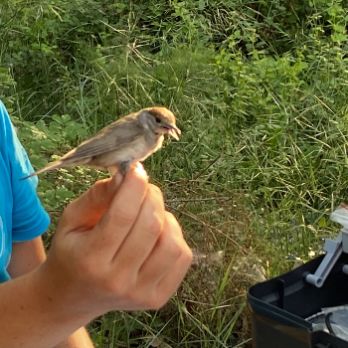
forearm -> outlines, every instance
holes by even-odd
[[[45,252],[41,238],[36,238],[34,240],[22,243],[17,243],[13,245],[13,250],[11,262],[9,266],[9,272],[14,279],[30,272],[37,268],[46,258]],[[80,328],[68,337],[66,335],[61,342],[54,348],[94,348],[93,344],[87,332],[84,328]],[[14,321],[10,321],[6,318],[7,323],[18,323],[18,318]],[[25,337],[26,342],[28,342],[29,338]],[[20,279],[20,283],[22,283],[23,279]],[[20,331],[17,327],[17,333]],[[11,344],[6,346],[11,347]],[[0,288],[0,295],[1,293],[1,286]],[[24,313],[20,315],[22,317]],[[0,318],[0,324],[1,322],[1,316]]]
[[[55,291],[51,285],[47,284],[45,278],[40,269],[26,275],[0,285],[0,324],[2,331],[0,338],[0,347],[15,348],[19,347],[32,348],[42,348],[53,347],[62,341],[77,329],[85,324],[91,319],[87,313],[73,313],[70,308],[73,307],[73,302],[62,293]]]
[[[24,275],[32,271],[40,265],[46,260],[46,254],[43,243],[41,237],[38,237],[29,241],[18,243],[14,243],[11,257],[11,261],[9,265],[8,270],[12,278],[16,278],[22,275]]]

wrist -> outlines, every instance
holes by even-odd
[[[85,310],[81,310],[82,307],[77,306],[72,302],[73,298],[69,292],[65,292],[64,287],[56,285],[59,283],[51,281],[56,277],[48,271],[51,271],[44,262],[43,265],[31,272],[0,285],[0,323],[2,330],[0,337],[0,347],[16,347],[39,348],[52,347],[61,342],[73,332],[77,329],[90,321],[93,316]]]
[[[50,313],[50,319],[55,324],[65,323],[65,325],[71,327],[71,332],[80,327],[85,325],[95,317],[95,316],[88,306],[84,305],[84,300],[85,300],[69,280],[62,275],[51,268],[47,261],[30,274],[31,278],[30,284],[33,288],[33,291],[36,295],[35,299],[43,310]]]

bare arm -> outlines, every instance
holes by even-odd
[[[11,260],[8,270],[12,278],[16,278],[32,271],[46,260],[46,255],[41,236],[31,241],[19,243],[14,243]],[[56,348],[93,348],[94,346],[87,332],[84,328],[80,328],[71,335],[65,340],[56,346]]]
[[[0,323],[2,330],[0,337],[0,346],[10,348],[24,347],[27,348],[42,348],[53,347],[67,337],[79,327],[84,325],[88,319],[80,313],[72,313],[65,308],[66,302],[62,296],[51,288],[45,278],[45,275],[40,271],[36,270],[25,275],[0,285]]]
[[[13,246],[11,258],[11,261],[9,265],[8,270],[12,278],[16,278],[29,272],[37,268],[40,264],[46,260],[46,255],[42,241],[41,236],[31,241],[18,243],[14,243]]]

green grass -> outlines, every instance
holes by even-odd
[[[89,328],[98,347],[247,347],[250,343],[250,325],[245,303],[247,287],[261,279],[262,274],[270,277],[290,269],[299,262],[306,261],[320,251],[324,238],[337,233],[337,227],[330,223],[328,216],[334,207],[346,199],[348,179],[347,174],[348,73],[346,24],[347,12],[341,1],[296,1],[289,3],[281,1],[149,1],[145,3],[118,1],[35,1],[13,0],[0,5],[2,41],[0,47],[0,96],[9,108],[34,165],[39,168],[55,155],[60,155],[119,116],[146,106],[157,104],[166,105],[176,113],[183,135],[180,142],[168,142],[165,147],[144,163],[153,181],[164,191],[167,208],[177,216],[192,248],[212,256],[192,268],[178,293],[165,308],[155,313],[110,313],[92,322]],[[55,223],[65,204],[106,174],[88,169],[78,168],[43,175],[38,190]],[[223,250],[222,260],[213,256]]]

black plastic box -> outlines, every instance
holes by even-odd
[[[305,282],[305,276],[309,273],[314,273],[319,265],[323,257],[317,258],[290,272],[273,279],[255,285],[249,289],[248,300],[252,315],[253,348],[348,348],[348,342],[323,331],[313,331],[312,324],[304,319],[320,311],[324,307],[331,307],[348,304],[348,276],[342,272],[342,266],[348,263],[348,254],[342,254],[323,286],[319,288]]]

